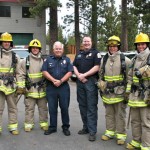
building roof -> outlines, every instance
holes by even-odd
[[[27,2],[25,1],[30,2],[34,2],[34,0],[0,0],[0,2],[17,2],[15,3],[20,2]]]

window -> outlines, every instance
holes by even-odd
[[[10,6],[0,6],[0,17],[11,17],[11,13]]]
[[[30,7],[22,7],[22,17],[25,18],[30,18],[31,16],[31,14],[29,10]]]

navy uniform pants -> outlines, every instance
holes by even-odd
[[[67,83],[63,83],[60,87],[56,87],[52,84],[49,84],[47,87],[46,91],[46,95],[48,102],[49,113],[50,119],[50,128],[57,129],[57,116],[58,102],[61,110],[62,126],[62,128],[68,128],[70,127],[69,122],[69,109],[68,111],[70,100],[70,88],[68,83],[66,82]]]
[[[83,128],[88,129],[89,133],[96,133],[97,131],[97,120],[98,116],[97,113],[98,95],[98,91],[97,87],[95,83],[97,82],[96,78],[92,77],[90,77],[86,83],[83,83],[78,80],[77,81],[77,100],[79,104],[79,106],[81,117],[83,124]]]

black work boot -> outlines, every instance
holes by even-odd
[[[89,136],[89,141],[95,141],[96,139],[96,134],[94,133],[90,133]]]
[[[58,129],[52,128],[49,127],[48,130],[47,129],[44,133],[44,135],[49,135],[58,131],[56,130]]]
[[[70,136],[71,133],[70,132],[68,128],[63,128],[63,131],[64,135],[69,136]]]
[[[88,134],[89,133],[88,129],[84,128],[80,130],[79,130],[78,134],[83,135],[84,134]]]

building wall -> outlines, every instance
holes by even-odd
[[[31,18],[22,18],[22,6],[29,7],[27,6],[31,6],[31,4],[25,3],[14,3],[4,2],[0,2],[0,5],[3,6],[11,6],[11,17],[0,17],[0,33],[6,32],[13,33],[31,33],[33,34],[33,38],[35,38],[41,41],[42,45],[42,48],[44,52],[46,49],[46,28],[45,21],[46,23],[45,14],[45,10],[43,13],[41,17]]]

